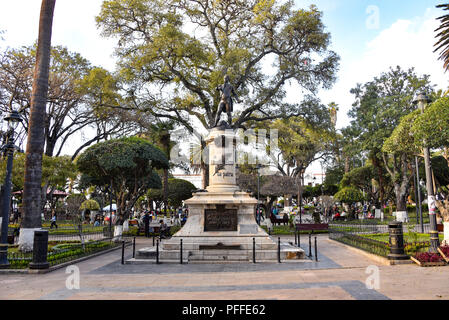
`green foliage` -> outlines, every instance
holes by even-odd
[[[93,210],[95,211],[100,209],[100,206],[98,202],[94,200],[90,199],[83,202],[80,207],[80,210],[86,210],[84,209]]]
[[[449,147],[449,97],[444,97],[437,100],[425,109],[424,113],[418,117],[412,126],[412,132],[414,136],[416,146],[422,146],[424,141],[425,140],[429,147],[438,148]]]
[[[428,75],[419,76],[415,73],[413,68],[406,71],[397,66],[395,69],[391,68],[388,72],[382,74],[364,85],[359,85],[350,91],[355,95],[356,100],[349,114],[354,119],[351,123],[351,127],[356,134],[356,139],[360,147],[358,151],[368,153],[374,167],[374,172],[378,187],[385,193],[390,182],[396,198],[397,205],[406,208],[405,200],[408,193],[410,176],[409,166],[412,158],[410,157],[416,150],[413,144],[413,137],[410,133],[410,121],[417,115],[413,101],[417,93],[422,91],[433,92],[433,87],[430,83]],[[389,174],[388,182],[383,176],[384,169]],[[382,201],[387,200],[384,193]]]
[[[371,180],[374,176],[373,168],[374,169],[371,165],[365,165],[367,166],[355,168],[349,172],[344,175],[340,183],[341,187],[346,187],[351,186],[359,188],[369,188],[371,185]]]
[[[110,0],[103,2],[100,14],[96,18],[97,25],[101,28],[103,36],[117,39],[116,53],[119,58],[119,71],[128,86],[134,88],[131,94],[134,107],[159,118],[173,119],[189,128],[188,116],[196,117],[207,129],[213,126],[220,96],[216,88],[221,83],[225,73],[229,75],[239,97],[243,97],[246,110],[235,114],[234,126],[238,127],[248,122],[299,114],[303,114],[317,122],[321,114],[328,112],[311,95],[305,94],[303,102],[289,103],[285,101],[285,87],[291,80],[313,95],[321,85],[328,89],[335,80],[339,57],[328,49],[331,39],[322,22],[322,14],[314,5],[307,9],[293,10],[293,1],[284,2],[251,0],[247,1],[212,1]],[[276,61],[273,76],[263,72],[263,62],[269,57]],[[158,94],[148,94],[147,86],[152,86]],[[174,88],[169,92],[164,91],[166,87]]]
[[[315,160],[324,153],[329,150],[334,137],[331,127],[330,113],[328,113],[326,118],[321,122],[320,126],[316,125],[312,125],[300,117],[294,117],[287,119],[277,120],[272,123],[271,128],[278,130],[278,145],[282,158],[286,165],[286,171],[283,164],[278,164],[278,168],[283,175],[295,176],[305,171],[308,166]]]
[[[176,208],[182,205],[182,201],[186,200],[192,197],[192,192],[197,189],[193,184],[188,181],[181,179],[176,179],[172,178],[168,180],[168,199],[169,205]],[[163,201],[163,189],[150,189],[147,193],[147,197],[154,201]]]
[[[436,18],[441,21],[439,27],[434,31],[439,33],[434,37],[438,40],[435,44],[436,48],[434,51],[440,51],[439,59],[444,61],[444,69],[447,71],[449,68],[449,39],[448,41],[449,30],[448,23],[449,19],[449,15],[446,14]],[[443,8],[443,10],[449,10],[449,4],[442,4],[435,6],[438,8]]]
[[[341,202],[350,204],[363,201],[364,199],[363,193],[358,189],[354,187],[348,186],[350,187],[345,187],[338,191],[334,196],[335,199]]]
[[[56,189],[64,189],[67,185],[69,179],[75,179],[77,175],[76,167],[68,156],[50,157],[43,154],[42,165],[42,186],[52,187]],[[23,190],[25,169],[25,154],[23,153],[15,152],[14,157],[12,178],[13,188],[14,191]],[[0,161],[0,177],[1,181],[4,181],[6,170],[6,158],[2,158]]]
[[[415,120],[420,116],[420,110],[416,110],[411,113],[407,115],[402,118],[399,124],[393,131],[390,137],[386,139],[382,148],[382,151],[388,153],[395,153],[418,154],[420,149],[415,146],[415,140],[412,129],[412,126]]]
[[[344,167],[342,166],[334,166],[336,167],[331,167],[327,168],[324,183],[325,186],[332,185],[339,185],[342,179],[345,172],[344,171]]]
[[[161,182],[159,177],[153,170],[153,168],[168,168],[169,164],[167,158],[163,152],[144,139],[133,137],[125,138],[110,140],[91,146],[80,155],[76,162],[79,169],[82,173],[88,176],[91,183],[101,186],[110,185],[117,201],[117,205],[119,213],[127,215],[130,209],[141,196],[151,187],[161,187]]]

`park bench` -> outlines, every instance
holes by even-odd
[[[155,227],[150,226],[150,233],[155,234],[153,235],[161,237],[160,236],[160,227],[158,226],[153,226]],[[145,229],[143,224],[141,224],[138,229],[137,236],[138,236],[141,234],[145,235]],[[167,235],[170,235],[171,227],[172,226],[168,226],[166,232]]]
[[[287,225],[289,221],[288,219],[288,215],[286,214],[281,218],[277,218],[273,213],[270,217],[270,220],[273,225],[279,224],[280,225],[281,223],[285,225]]]
[[[7,240],[8,244],[14,244],[15,242],[15,238],[19,236],[20,228],[16,228],[8,227]],[[0,237],[1,235],[1,229],[0,231]]]
[[[296,230],[299,231],[313,231],[311,232],[318,230],[328,230],[328,224],[322,223],[316,223],[312,224],[296,224]]]

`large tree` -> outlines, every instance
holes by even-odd
[[[324,31],[321,12],[313,5],[308,9],[294,9],[292,0],[281,4],[271,1],[252,0],[248,1],[144,0],[104,0],[97,22],[104,36],[118,39],[116,50],[121,74],[125,77],[129,95],[128,103],[118,107],[139,109],[158,117],[172,119],[193,131],[191,117],[195,118],[206,128],[211,128],[214,124],[220,97],[216,89],[223,81],[223,76],[228,74],[237,94],[243,101],[243,107],[235,106],[233,128],[243,127],[250,121],[259,121],[299,115],[315,120],[321,108],[314,95],[320,87],[329,88],[334,82],[339,59],[336,53],[329,50],[330,34]],[[286,89],[289,84],[296,84],[303,93],[297,103],[286,102]]]
[[[159,169],[168,168],[168,160],[164,153],[147,141],[141,138],[132,137],[128,138],[113,139],[93,145],[87,149],[77,158],[76,163],[81,172],[91,178],[91,185],[104,186],[108,184],[116,200],[118,216],[122,216],[124,221],[128,218],[134,205],[138,199],[146,193],[149,188],[154,188],[161,187],[160,179],[154,169]]]
[[[389,70],[364,85],[359,85],[350,91],[355,95],[356,100],[349,114],[354,119],[351,123],[359,133],[357,138],[361,146],[361,150],[369,154],[371,162],[375,168],[376,180],[382,182],[382,166],[387,171],[394,186],[397,210],[406,211],[406,201],[411,177],[410,170],[411,156],[406,150],[398,150],[394,152],[383,148],[385,141],[392,135],[393,131],[399,124],[402,117],[407,115],[417,108],[412,101],[420,90],[433,91],[428,75],[419,76],[411,69],[404,71],[399,67]],[[381,189],[386,184],[381,182]]]
[[[436,149],[440,149],[448,165],[449,165],[449,97],[443,97],[438,99],[425,109],[424,113],[420,114],[412,124],[411,131],[412,135],[414,138],[414,145],[418,147],[424,147],[424,140],[428,147]],[[436,204],[445,224],[445,242],[449,244],[449,234],[446,229],[449,228],[449,195],[447,191],[449,187],[449,183],[446,187],[446,194],[444,200],[437,200]],[[440,179],[442,183],[445,179]]]
[[[278,130],[278,150],[272,153],[274,156],[278,152],[277,157],[272,160],[276,168],[282,175],[292,177],[297,180],[298,189],[297,190],[298,202],[300,201],[302,190],[304,174],[309,165],[315,161],[323,158],[331,152],[331,143],[335,136],[333,130],[331,130],[331,123],[330,112],[327,117],[323,117],[323,122],[319,125],[311,125],[303,117],[294,117],[287,119],[281,119],[274,121],[271,125],[271,129]],[[286,206],[291,205],[286,201]]]
[[[148,131],[146,135],[149,141],[150,141],[161,149],[166,155],[168,160],[170,160],[170,150],[174,143],[171,140],[170,131],[174,129],[174,121],[168,121],[162,122],[157,120],[148,126]],[[169,168],[163,168],[163,192],[164,210],[167,215],[169,195],[168,196],[169,180]]]
[[[34,72],[28,135],[27,142],[25,168],[25,177],[23,203],[24,203],[24,212],[19,241],[19,246],[22,251],[31,251],[33,246],[34,229],[41,227],[41,192],[42,170],[42,157],[44,149],[44,136],[45,111],[47,98],[50,57],[52,28],[55,3],[56,0],[42,0],[39,25],[39,30],[36,60],[36,66]]]
[[[110,135],[129,132],[134,129],[127,117],[130,112],[121,112],[103,107],[104,103],[114,104],[121,101],[117,79],[105,69],[91,66],[89,62],[79,54],[71,51],[61,46],[56,46],[51,49],[49,72],[49,85],[46,106],[46,113],[44,125],[45,143],[45,154],[49,156],[60,155],[67,141],[73,140],[80,131],[90,127],[93,136],[82,143],[74,153],[74,157],[84,148],[93,143],[106,138]],[[22,122],[25,133],[28,129],[28,121],[30,112],[33,68],[36,60],[36,46],[31,46],[18,49],[7,49],[0,57],[0,86],[4,99],[0,99],[0,111],[5,112],[14,108],[20,111],[26,121]]]
[[[166,189],[167,191],[168,204],[175,208],[182,206],[182,201],[186,200],[192,197],[192,193],[197,189],[193,184],[188,181],[182,179],[168,178],[168,184],[167,188],[157,189],[149,189],[146,195],[149,201],[154,201],[160,204],[164,199],[164,190]],[[165,182],[164,180],[163,184],[164,186]]]

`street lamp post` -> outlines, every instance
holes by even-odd
[[[1,242],[0,247],[0,268],[6,268],[10,265],[7,258],[8,242],[8,233],[9,213],[11,197],[12,177],[13,157],[14,149],[16,148],[14,144],[14,134],[18,124],[22,119],[17,111],[11,111],[4,119],[8,122],[7,139],[6,144],[1,147],[2,151],[4,151],[7,156],[7,164],[4,184],[4,188],[2,208]]]
[[[430,237],[431,245],[430,250],[433,252],[437,252],[437,248],[439,247],[439,240],[437,228],[436,211],[435,196],[433,188],[432,177],[432,173],[429,146],[428,148],[427,144],[425,140],[423,149],[426,179],[426,186],[428,197],[429,218],[430,222]],[[417,104],[422,114],[427,106],[427,104],[431,102],[430,98],[425,95],[425,93],[420,93],[413,102],[413,103]]]
[[[257,169],[258,178],[257,195],[257,205],[256,209],[257,215],[257,222],[260,226],[260,213],[259,209],[260,203],[259,205],[260,189],[260,171],[261,165],[259,164],[258,163],[256,167]]]
[[[257,199],[256,214],[257,222],[260,226],[261,213],[260,212],[260,169],[264,167],[265,167],[265,165],[259,164],[257,164],[256,167],[258,177],[257,192]]]
[[[419,214],[421,230],[421,233],[424,233],[423,220],[422,212],[421,199],[419,171],[419,165],[418,158],[419,157],[415,156],[416,178],[417,191],[417,195],[416,200],[418,205],[416,206],[417,214],[417,222],[418,220],[418,214]]]

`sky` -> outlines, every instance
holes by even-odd
[[[347,114],[354,100],[349,91],[359,83],[364,83],[398,65],[405,69],[413,67],[419,75],[428,74],[438,89],[447,89],[449,85],[449,73],[444,73],[442,61],[438,60],[438,54],[433,52],[435,30],[440,23],[435,19],[445,12],[434,7],[440,2],[427,0],[295,0],[295,6],[305,8],[314,3],[323,14],[323,21],[327,30],[331,35],[331,48],[341,57],[338,78],[332,89],[319,91],[318,95],[323,103],[336,102],[339,107],[337,118],[337,128],[342,128],[348,125],[350,120]],[[100,11],[102,0],[57,0],[54,15],[52,45],[64,45],[71,51],[78,52],[94,65],[101,66],[111,71],[115,68],[113,53],[114,44],[112,40],[102,38],[95,24],[95,17]],[[41,0],[18,0],[10,1],[2,0],[0,14],[0,30],[4,30],[0,44],[0,49],[32,44],[37,38]],[[288,92],[287,99],[299,100],[298,91],[293,88]],[[319,162],[307,171],[314,173],[321,173]],[[66,150],[70,151],[74,146],[67,145]]]

